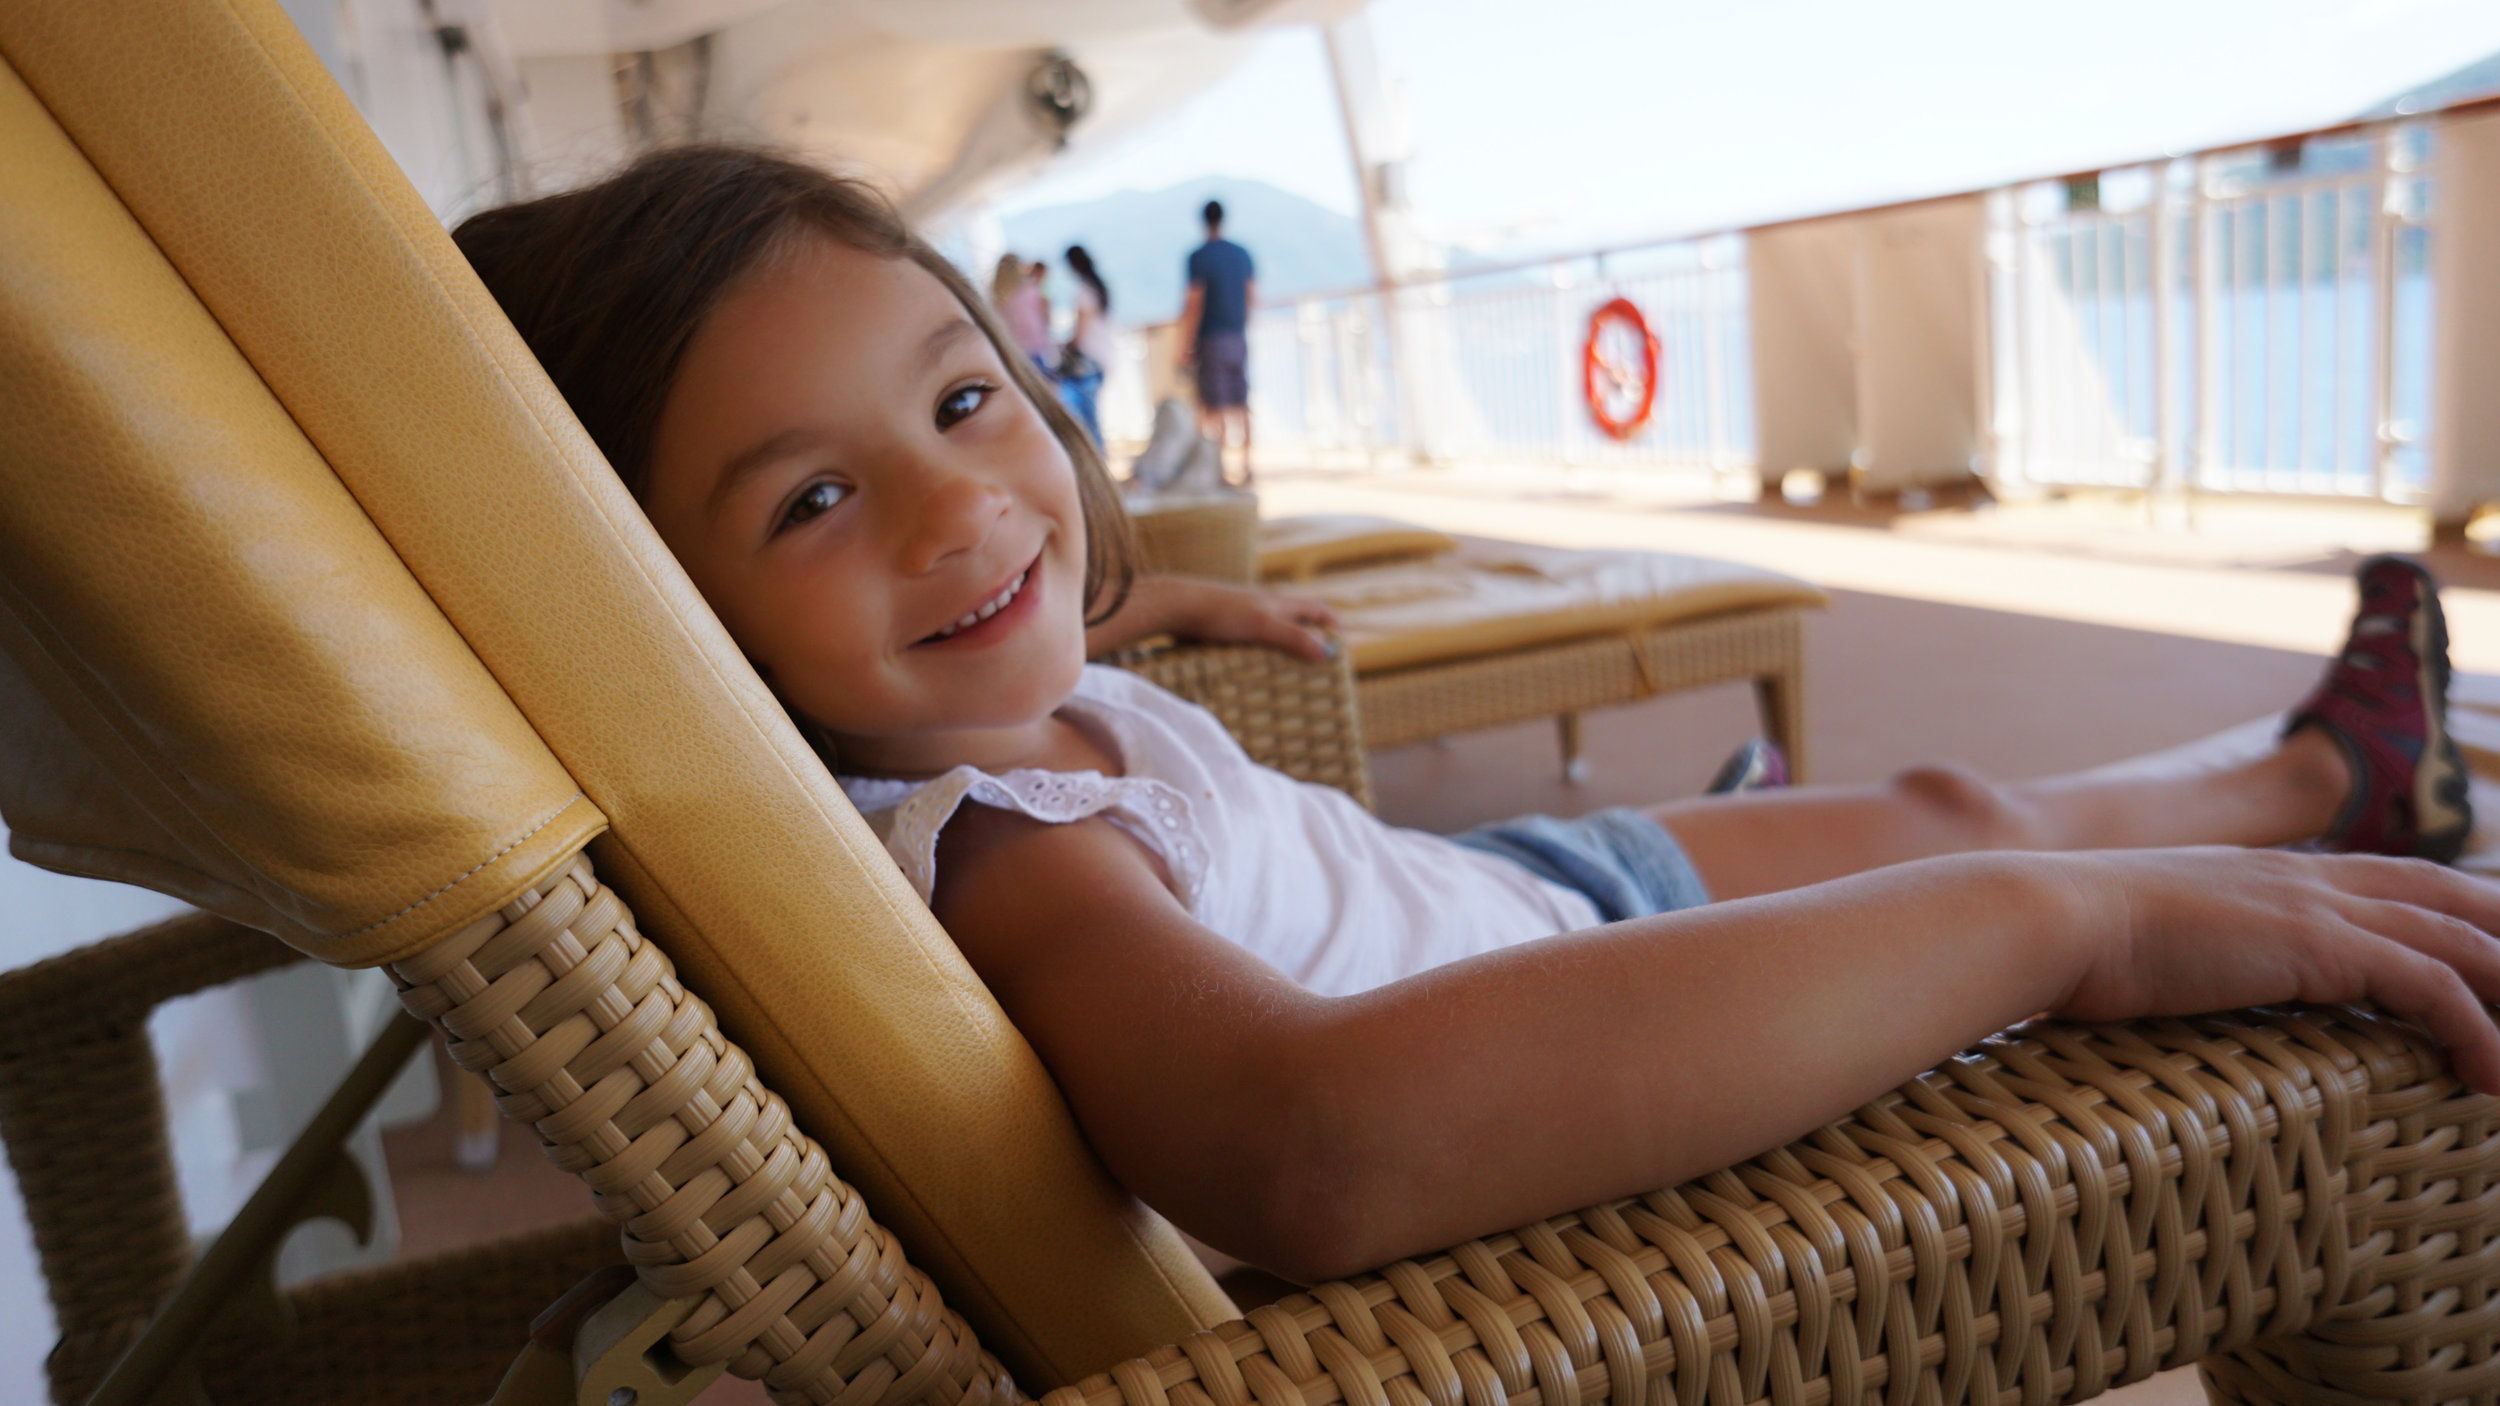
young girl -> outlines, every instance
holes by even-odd
[[[1927,767],[1880,786],[1707,797],[1565,823],[1537,817],[1456,841],[1385,826],[1339,795],[1253,766],[1208,716],[1087,655],[1158,631],[1270,640],[1316,654],[1315,614],[1284,598],[1130,575],[1125,522],[1097,455],[967,283],[866,190],[767,154],[705,147],[652,155],[602,185],[477,216],[457,237],[680,561],[1043,1059],[1113,1174],[1189,1232],[1290,1276],[1320,1278],[1709,1171],[1804,1133],[1992,1032],[2043,1010],[2092,1021],[2289,1001],[2368,1001],[2423,1022],[2476,1088],[2500,1092],[2500,1038],[2481,1002],[2500,995],[2500,898],[2485,885],[2421,860],[2183,846],[2291,843],[2452,857],[2465,832],[2462,771],[2444,729],[2444,637],[2426,576],[2401,561],[2372,562],[2351,644],[2270,756],[2187,781],[2059,779],[2006,787]]]

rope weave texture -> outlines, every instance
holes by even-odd
[[[2492,1401],[2500,1394],[2500,1303],[2490,1292],[2500,1265],[2500,1101],[2464,1093],[2435,1051],[2396,1024],[2357,1011],[2287,1010],[2098,1027],[2046,1024],[1956,1060],[1795,1144],[1678,1188],[1590,1209],[1309,1291],[1045,1397],[1046,1406],[1568,1406],[1579,1403],[1951,1406],[2071,1401],[2200,1358],[2217,1401],[2318,1403]]]
[[[230,1331],[212,1335],[200,1346],[201,1375],[211,1401],[256,1406],[438,1406],[486,1401],[526,1343],[533,1318],[585,1276],[622,1259],[614,1228],[598,1217],[584,1217],[425,1257],[314,1279],[284,1295],[289,1320],[282,1331]]]
[[[1268,647],[1239,645],[1140,647],[1120,653],[1110,661],[1211,712],[1253,760],[1300,780],[1336,787],[1369,809],[1373,800],[1350,663],[1344,658],[1314,664]]]
[[[2500,1102],[2463,1092],[2436,1051],[2398,1024],[2357,1011],[2300,1009],[2098,1027],[2043,1024],[1953,1061],[1795,1144],[1681,1187],[1562,1216],[1303,1293],[1052,1395],[1048,1406],[1564,1406],[1580,1403],[2019,1403],[2075,1399],[2200,1359],[2214,1400],[2342,1405],[2498,1400]],[[679,1336],[680,1354],[764,1377],[782,1401],[1010,1405],[1016,1390],[823,1160],[579,860],[565,875],[400,970],[404,999],[445,1026],[458,1058],[497,1079],[507,1113],[534,1121],[558,1163],[583,1174],[626,1230],[624,1254],[666,1291],[708,1297]],[[409,1401],[471,1394],[510,1349],[443,1350],[518,1334],[530,1311],[605,1254],[567,1227],[297,1290],[294,1345],[238,1340],[206,1346],[210,1382],[262,1382],[271,1400],[322,1399],[325,1391]],[[290,960],[278,943],[212,919],[191,917],[0,980],[0,1105],[37,1227],[85,1225],[99,1272],[169,1283],[180,1261],[106,1242],[126,1215],[42,1213],[69,1181],[164,1202],[150,1214],[180,1229],[161,1140],[125,1169],[96,1138],[28,1138],[27,1089],[80,1084],[35,1068],[49,1023],[120,1027],[159,998]],[[71,1325],[81,1268],[47,1241],[45,1266]],[[55,1355],[56,1399],[78,1399],[61,1369],[103,1344],[72,1339]],[[377,1392],[376,1355],[398,1364]]]
[[[1247,584],[1257,577],[1258,498],[1252,493],[1229,491],[1169,502],[1131,505],[1130,517],[1139,552],[1141,570],[1204,577]]]
[[[1016,1397],[1011,1381],[847,1185],[831,1174],[823,1149],[794,1126],[787,1106],[758,1082],[747,1056],[722,1036],[710,1008],[682,988],[667,957],[641,937],[626,906],[578,857],[563,874],[393,970],[407,1008],[444,1029],[454,1061],[491,1079],[505,1115],[533,1124],[554,1164],[588,1181],[604,1216],[622,1225],[625,1253],[647,1286],[664,1297],[705,1299],[670,1339],[677,1355],[692,1366],[724,1361],[739,1375],[762,1379],[780,1401],[856,1406],[1002,1406]]]
[[[1555,714],[1575,712],[1718,682],[1755,678],[1802,678],[1802,610],[1793,606],[1740,612],[1475,658],[1366,674],[1359,681],[1358,692],[1367,744],[1380,748]],[[1795,738],[1777,738],[1794,753]]]
[[[45,1363],[54,1400],[84,1400],[180,1281],[191,1260],[190,1232],[179,1195],[148,1017],[160,1002],[297,961],[300,956],[263,933],[196,912],[57,956],[0,977],[0,1131],[18,1182],[61,1335]]]

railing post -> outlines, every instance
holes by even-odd
[[[2197,491],[2220,466],[2219,359],[2219,310],[2214,232],[2215,217],[2209,199],[2210,172],[2205,157],[2190,157],[2192,177],[2189,212],[2191,247],[2191,293],[2194,311],[2191,327],[2192,385],[2195,425],[2186,486],[2191,521]]]
[[[2376,198],[2371,236],[2371,268],[2373,289],[2372,414],[2374,449],[2371,466],[2371,495],[2385,501],[2389,496],[2395,451],[2400,441],[2394,405],[2394,384],[2397,276],[2397,246],[2403,226],[2401,179],[2396,156],[2396,128],[2391,124],[2376,129],[2372,142]]]
[[[2016,187],[2010,198],[2007,224],[2012,291],[2014,355],[2012,410],[2015,473],[2027,482],[2036,482],[2038,386],[2036,382],[2037,316],[2032,263],[2037,253],[2029,223],[2024,187]]]
[[[1580,349],[1570,295],[1575,283],[1569,262],[1558,261],[1552,270],[1550,294],[1554,326],[1558,373],[1556,378],[1558,458],[1566,467],[1581,461],[1581,440],[1579,376]]]
[[[1726,442],[1724,396],[1724,370],[1721,337],[1720,289],[1724,259],[1714,241],[1704,240],[1700,249],[1700,277],[1699,318],[1703,356],[1704,427],[1707,444],[1706,457],[1714,495],[1718,490],[1718,480],[1728,467],[1729,455]]]
[[[2178,410],[2172,354],[2176,334],[2174,300],[2177,292],[2176,219],[2173,186],[2174,163],[2164,161],[2153,168],[2155,191],[2149,218],[2152,243],[2148,292],[2152,306],[2152,372],[2154,379],[2154,445],[2147,492],[2178,488],[2178,464],[2174,447],[2178,430]]]

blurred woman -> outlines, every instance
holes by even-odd
[[[1098,405],[1100,391],[1112,352],[1113,328],[1109,319],[1110,295],[1089,252],[1082,245],[1071,245],[1062,256],[1078,282],[1074,299],[1075,317],[1072,335],[1060,352],[1057,368],[1063,399],[1099,446],[1102,442]]]
[[[1049,327],[1049,308],[1038,278],[1032,273],[1042,265],[1030,265],[1017,254],[1003,254],[996,265],[991,288],[991,301],[1017,346],[1048,375],[1056,375],[1054,347]]]

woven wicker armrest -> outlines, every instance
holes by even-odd
[[[182,1276],[193,1249],[175,1175],[155,1054],[148,1033],[149,1014],[164,1001],[301,960],[301,955],[265,934],[204,914],[191,914],[59,955],[0,977],[0,1140],[5,1140],[62,1335],[48,1365],[66,1400],[92,1386]]]
[[[1259,506],[1256,494],[1228,490],[1161,499],[1133,500],[1128,504],[1142,567],[1147,570],[1246,583],[1256,580]]]
[[[1335,786],[1369,808],[1373,800],[1362,737],[1352,667],[1346,652],[1325,663],[1308,662],[1276,649],[1253,645],[1186,645],[1166,643],[1141,646],[1117,654],[1109,660],[1212,712],[1254,760],[1300,780]]]
[[[2495,1100],[2466,1093],[2419,1036],[2362,1012],[2304,1009],[2096,1027],[2047,1023],[1990,1043],[1792,1145],[1678,1188],[1593,1208],[1311,1290],[1047,1396],[1048,1406],[1533,1406],[1597,1403],[2049,1402],[2080,1399],[2169,1367],[2200,1361],[2215,1400],[2331,1402],[2492,1399],[2500,1304],[2490,1293],[2500,1255]]]

